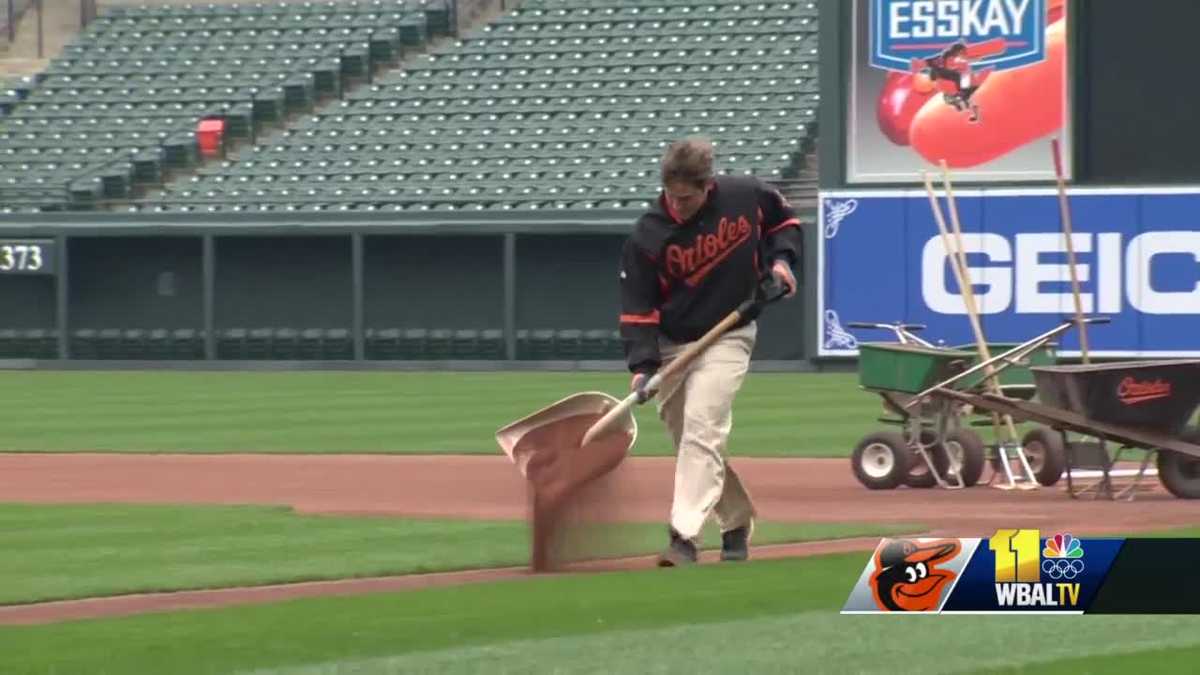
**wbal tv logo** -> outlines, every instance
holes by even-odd
[[[1074,582],[1084,571],[1084,551],[1079,540],[1068,534],[1057,534],[1047,539],[1043,549],[1038,530],[1009,530],[999,530],[989,540],[989,547],[995,558],[995,588],[997,604],[1002,607],[1023,607],[1036,608],[1077,607],[1080,595],[1080,583]]]

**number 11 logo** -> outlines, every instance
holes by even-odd
[[[1040,539],[1038,530],[1024,530],[1000,529],[989,541],[989,548],[995,555],[995,583],[1038,583],[1040,579]]]

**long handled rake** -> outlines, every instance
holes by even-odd
[[[995,369],[990,365],[991,357],[979,317],[979,310],[966,260],[961,228],[947,164],[943,159],[941,165],[948,209],[950,213],[953,230],[953,239],[948,229],[928,173],[922,171],[924,183],[934,216],[963,298],[981,361],[988,365],[984,368],[986,388],[995,395],[1002,395]],[[1039,488],[1034,473],[1023,451],[1011,416],[993,413],[992,417],[1000,464],[1003,468],[1008,483],[995,486],[1001,489],[1020,489],[1031,490]],[[1020,480],[1013,475],[1008,454],[1009,449],[1013,451],[1025,474]]]

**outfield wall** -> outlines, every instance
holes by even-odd
[[[381,221],[333,220],[327,215],[232,223],[185,217],[168,224],[104,214],[67,219],[38,215],[41,226],[14,223],[0,226],[0,246],[46,246],[42,268],[0,271],[0,359],[397,361],[402,360],[549,361],[603,361],[618,365],[623,356],[617,332],[619,250],[636,213],[587,214],[576,220],[568,213],[501,222],[491,219]],[[756,359],[800,363],[807,358],[812,330],[805,330],[808,292],[773,307],[762,320]]]

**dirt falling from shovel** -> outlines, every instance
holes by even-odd
[[[514,455],[529,453],[530,459],[526,468],[531,494],[532,541],[531,566],[535,572],[551,571],[565,563],[588,557],[603,557],[605,548],[619,548],[620,542],[612,541],[618,529],[610,523],[619,506],[613,502],[615,476],[611,474],[626,455],[633,436],[624,430],[613,430],[582,448],[579,443],[588,429],[600,418],[601,414],[585,414],[568,417],[536,428],[524,435],[516,445]]]

